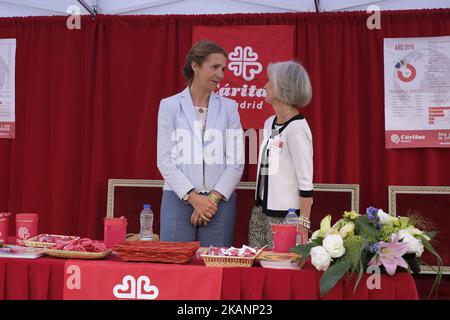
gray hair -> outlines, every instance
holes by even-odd
[[[294,61],[287,61],[283,62],[271,63],[268,67],[268,77],[274,86],[274,93],[277,98],[283,102],[289,105],[302,107],[307,105],[311,101],[312,95],[312,88],[308,74],[304,67],[299,63]]]

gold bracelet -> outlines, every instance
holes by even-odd
[[[309,219],[303,216],[300,216],[299,219],[299,225],[303,226],[304,227],[309,230],[311,226],[311,223]]]
[[[208,197],[212,200],[218,205],[220,203],[221,199],[219,197],[212,193],[209,193]]]

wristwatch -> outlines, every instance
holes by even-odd
[[[221,199],[214,194],[213,193],[209,193],[208,197],[212,200],[218,205],[220,203]]]
[[[190,193],[194,190],[196,189],[192,189],[188,191],[182,198],[182,200],[186,203],[188,203],[188,201],[190,197]]]

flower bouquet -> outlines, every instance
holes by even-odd
[[[430,294],[438,288],[442,275],[442,260],[429,241],[435,236],[436,232],[427,232],[420,230],[426,228],[426,222],[419,216],[401,217],[395,217],[379,209],[370,206],[362,216],[354,211],[344,212],[343,217],[331,227],[331,215],[324,217],[320,224],[320,229],[313,233],[308,243],[291,249],[304,259],[311,258],[311,262],[317,270],[323,271],[320,282],[320,295],[324,296],[347,272],[353,272],[359,276],[354,287],[355,291],[364,273],[369,269],[383,268],[390,275],[394,275],[399,267],[404,268],[414,273],[420,273],[421,256],[425,249],[429,251],[436,257],[438,269]]]

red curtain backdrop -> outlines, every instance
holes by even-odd
[[[277,14],[251,14],[183,16],[98,16],[95,22],[89,16],[82,19],[80,30],[67,30],[66,17],[0,18],[0,38],[17,37],[16,80],[16,140],[0,139],[0,211],[23,212],[39,212],[40,232],[75,234],[96,238],[103,238],[103,218],[106,214],[107,178],[138,179],[161,179],[156,163],[156,118],[160,99],[180,91],[185,85],[180,71],[190,45],[193,25],[223,26],[228,25],[296,25],[295,53],[309,71],[313,87],[313,101],[304,112],[312,129],[314,140],[314,183],[360,183],[361,211],[370,205],[387,208],[387,185],[448,185],[450,180],[450,149],[409,149],[385,150],[384,142],[383,37],[417,37],[450,35],[450,9],[413,11],[381,12],[381,30],[366,29],[366,12]],[[242,181],[253,181],[255,174],[254,167],[247,166]]]

